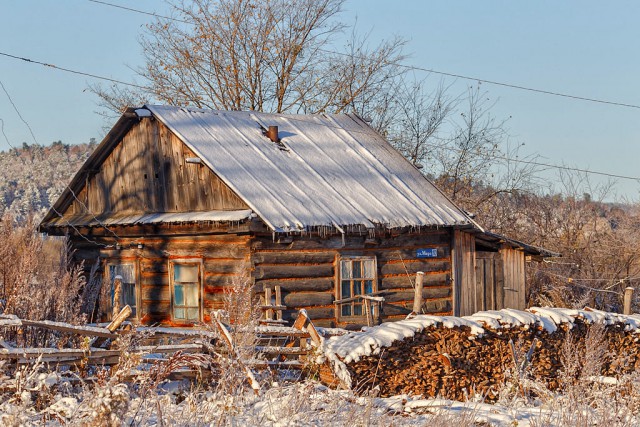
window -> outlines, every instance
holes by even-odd
[[[376,304],[361,298],[357,298],[358,295],[362,295],[371,294],[377,292],[376,261],[376,257],[354,257],[340,259],[339,281],[340,282],[338,300],[350,300],[340,304],[338,308],[340,317],[355,317],[366,316],[365,308],[362,303],[369,303],[371,308],[370,313],[375,317]]]
[[[174,262],[172,265],[172,285],[173,319],[179,321],[200,321],[200,262]]]
[[[122,283],[120,292],[119,305],[121,308],[128,304],[132,310],[132,317],[137,317],[137,292],[135,268],[135,264],[108,264],[108,271],[111,294],[111,306],[114,307],[115,287],[115,281],[118,277],[122,279]]]

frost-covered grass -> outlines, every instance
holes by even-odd
[[[578,379],[567,385],[562,393],[549,393],[540,385],[518,379],[505,385],[499,404],[489,404],[479,401],[457,402],[441,399],[424,399],[420,396],[396,396],[380,399],[372,395],[361,396],[349,390],[332,390],[311,379],[289,382],[275,376],[260,376],[261,390],[257,396],[248,385],[239,368],[225,365],[223,372],[216,368],[214,380],[190,382],[164,380],[170,371],[185,366],[207,366],[199,355],[176,355],[156,368],[133,379],[128,374],[139,361],[133,356],[111,371],[101,370],[93,373],[91,380],[82,380],[65,371],[50,370],[41,363],[12,372],[3,367],[4,374],[0,380],[0,424],[8,426],[26,425],[159,426],[370,426],[481,426],[486,425],[505,426],[634,426],[640,424],[640,384],[635,377],[628,376],[616,380],[593,377]]]

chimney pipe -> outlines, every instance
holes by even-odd
[[[269,126],[266,137],[267,136],[272,142],[278,143],[279,142],[278,131],[278,126]]]

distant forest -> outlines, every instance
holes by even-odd
[[[0,217],[8,213],[19,221],[23,220],[32,213],[39,217],[43,215],[56,200],[74,175],[97,145],[93,139],[88,143],[73,145],[67,144],[57,141],[48,146],[22,144],[22,148],[14,149],[0,152]]]

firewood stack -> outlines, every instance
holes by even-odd
[[[345,357],[345,350],[334,353],[333,360],[342,361],[342,371],[348,373],[351,389],[364,392],[378,386],[380,396],[407,394],[463,400],[474,394],[483,396],[488,401],[495,401],[500,387],[509,375],[523,376],[540,381],[553,391],[560,387],[559,376],[563,367],[562,358],[567,351],[578,352],[580,360],[584,360],[585,348],[592,345],[593,339],[588,343],[588,331],[593,325],[593,320],[575,316],[570,324],[561,322],[551,328],[541,324],[501,325],[497,328],[481,321],[481,312],[453,325],[437,320],[407,338],[369,347],[368,355],[352,351]],[[617,316],[615,320],[606,319],[602,344],[608,347],[610,356],[604,358],[600,375],[614,377],[640,368],[640,334],[633,324],[625,323]],[[362,334],[361,344],[375,341],[376,327]],[[479,333],[472,327],[465,325],[465,321],[482,327],[484,333]],[[387,324],[379,327],[378,337],[385,336],[384,329],[394,327]],[[345,343],[345,337],[340,337],[343,349],[348,347]],[[426,319],[435,316],[417,316]],[[564,343],[568,341],[572,343],[569,347]],[[531,358],[526,362],[528,352]]]

